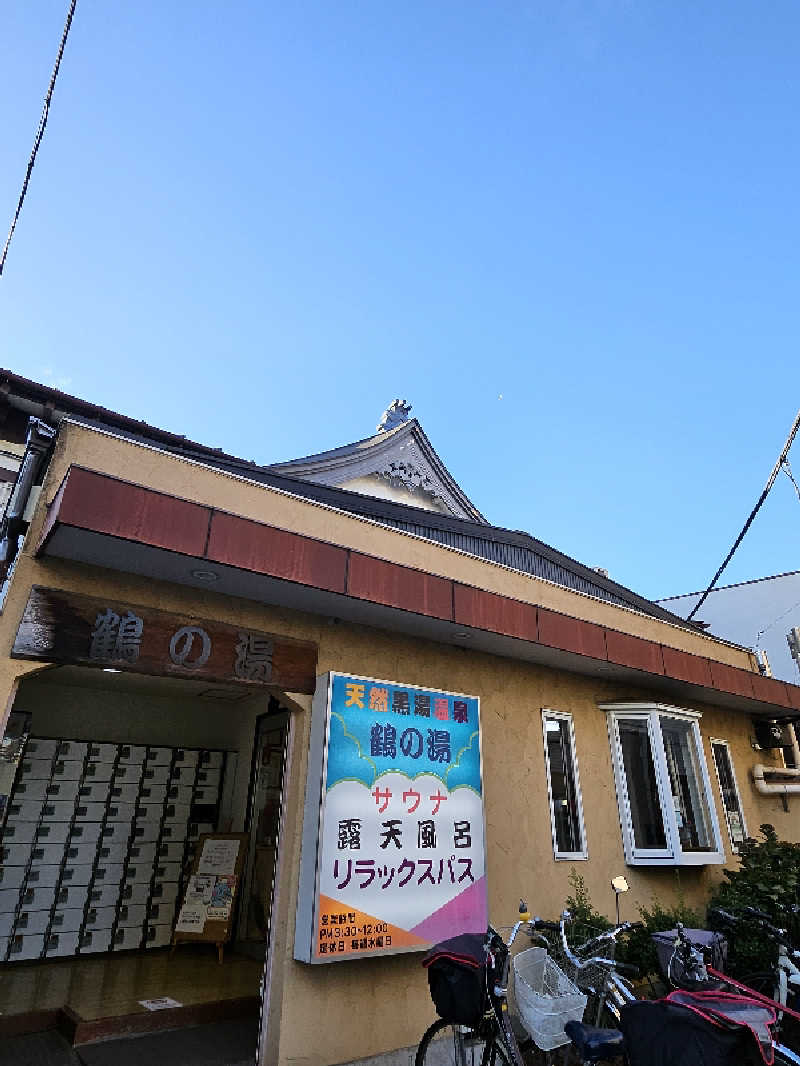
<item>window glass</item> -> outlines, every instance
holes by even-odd
[[[697,851],[714,850],[710,816],[700,771],[691,723],[670,717],[661,716],[661,729],[676,825],[682,851]]]
[[[556,852],[576,854],[584,850],[569,721],[565,718],[545,717],[545,733],[550,781],[553,823]]]
[[[632,865],[671,865],[702,866],[725,861],[696,713],[660,704],[632,704],[600,704],[603,709],[612,713],[609,727],[626,861]],[[728,793],[731,780],[735,791],[732,768],[729,764],[730,773],[725,779]]]
[[[661,810],[650,739],[646,719],[619,719],[618,727],[632,823],[635,848],[645,849],[662,849],[666,847],[666,838]]]
[[[711,745],[725,811],[732,843],[736,845],[744,841],[746,834],[745,826],[734,775],[729,749],[726,743],[714,741]]]

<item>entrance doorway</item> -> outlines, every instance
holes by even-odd
[[[254,688],[63,666],[32,675],[20,684],[13,711],[24,741],[8,800],[0,816],[0,1038],[55,1028],[74,1048],[90,1047],[97,1041],[213,1022],[257,1027],[277,841],[288,716],[279,699]],[[251,832],[245,871],[233,927],[237,932],[220,966],[214,944],[180,944],[170,956],[172,933],[198,838],[205,833]]]

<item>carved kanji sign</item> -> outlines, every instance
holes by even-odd
[[[288,691],[314,693],[317,652],[316,644],[227,624],[118,602],[115,598],[97,599],[59,590],[33,586],[10,654],[15,658],[112,668],[153,675],[187,677],[259,685],[271,684]]]

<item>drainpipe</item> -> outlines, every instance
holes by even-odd
[[[24,517],[32,489],[38,477],[44,460],[56,436],[56,429],[34,417],[30,417],[25,451],[0,527],[0,578],[5,579],[16,556],[22,535],[27,527]]]
[[[789,795],[800,795],[800,768],[792,768],[769,766],[757,764],[752,767],[752,774],[754,786],[757,792],[762,795],[780,795],[784,811],[789,812]],[[770,781],[766,779],[768,775],[779,780]]]
[[[791,747],[793,754],[793,762],[794,768],[800,768],[800,745],[798,742],[797,727],[797,723],[791,722],[788,727],[791,740],[791,744],[787,746]]]
[[[769,766],[762,764],[757,764],[752,767],[753,782],[757,792],[766,795],[783,795],[800,794],[800,768],[792,768]],[[770,782],[766,780],[767,775],[785,780]]]

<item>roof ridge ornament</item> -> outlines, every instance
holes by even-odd
[[[377,432],[386,432],[394,429],[403,423],[407,421],[412,407],[407,401],[396,398],[388,407],[384,412],[378,425],[376,428]]]

